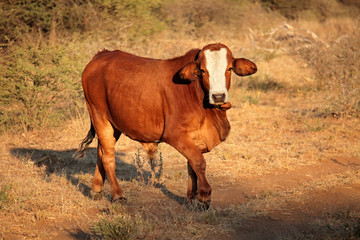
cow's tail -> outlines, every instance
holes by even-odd
[[[78,159],[84,157],[85,153],[88,148],[89,144],[90,145],[94,138],[96,133],[94,127],[92,123],[91,122],[91,127],[89,131],[88,132],[87,136],[85,137],[81,143],[79,148],[74,154],[75,159]]]

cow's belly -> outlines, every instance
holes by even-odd
[[[145,142],[156,142],[160,141],[164,128],[164,119],[160,109],[153,106],[149,106],[148,104],[143,104],[139,103],[132,106],[119,106],[115,106],[110,109],[109,117],[116,128],[124,134],[134,140]]]

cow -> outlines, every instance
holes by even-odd
[[[75,154],[77,158],[83,157],[86,150],[96,134],[98,138],[96,167],[92,183],[92,190],[97,198],[101,198],[105,176],[107,175],[111,188],[112,201],[126,201],[122,189],[119,185],[115,173],[115,144],[122,133],[132,139],[141,143],[151,159],[157,148],[159,142],[164,142],[172,146],[187,159],[188,175],[187,202],[192,203],[196,199],[208,208],[210,203],[212,189],[205,176],[206,162],[202,154],[208,152],[221,142],[225,140],[230,130],[230,125],[225,112],[232,107],[229,101],[229,91],[231,80],[231,71],[240,76],[245,76],[253,74],[257,71],[257,66],[249,60],[242,58],[234,58],[232,53],[226,45],[219,43],[207,45],[201,49],[192,49],[182,56],[165,60],[140,57],[118,50],[110,51],[104,50],[96,54],[84,69],[82,76],[82,82],[85,98],[91,121],[90,130]]]

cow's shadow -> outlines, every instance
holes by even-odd
[[[33,163],[39,167],[45,167],[45,174],[49,176],[53,174],[64,176],[87,197],[92,198],[91,192],[91,188],[80,180],[78,176],[85,174],[93,174],[95,169],[97,155],[96,148],[89,148],[86,153],[86,156],[82,159],[75,159],[73,155],[76,149],[61,151],[47,149],[25,148],[13,148],[10,154],[19,159],[30,159]],[[175,194],[168,189],[163,183],[152,182],[153,174],[149,171],[141,170],[141,178],[139,178],[139,168],[132,164],[129,164],[121,160],[126,154],[117,152],[115,157],[117,167],[116,174],[119,179],[123,181],[140,181],[144,184],[151,185],[161,190],[163,194],[180,205],[186,205],[186,198]],[[110,201],[110,195],[106,196]]]

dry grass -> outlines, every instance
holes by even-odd
[[[317,116],[314,94],[293,93],[282,90],[260,90],[235,87],[231,92],[234,108],[229,111],[229,118],[232,124],[232,130],[228,140],[206,156],[208,167],[208,178],[214,189],[212,208],[206,212],[198,212],[187,208],[184,204],[187,176],[184,157],[168,146],[161,144],[160,149],[163,159],[163,175],[155,185],[151,184],[151,167],[144,159],[145,153],[140,149],[141,168],[135,163],[140,145],[122,136],[116,148],[117,152],[118,177],[129,199],[129,205],[118,210],[110,202],[109,184],[105,187],[106,198],[98,202],[91,200],[88,195],[95,163],[95,149],[89,151],[85,159],[78,162],[70,158],[88,125],[76,119],[61,131],[42,132],[2,137],[4,143],[1,176],[7,180],[0,183],[2,187],[11,186],[6,207],[1,210],[3,214],[1,231],[4,239],[20,237],[46,239],[59,235],[70,239],[96,235],[90,228],[104,217],[110,220],[122,215],[131,217],[129,221],[142,221],[141,228],[137,230],[136,238],[160,239],[200,239],[237,238],[242,236],[259,238],[279,236],[285,238],[330,238],[334,236],[357,236],[357,221],[359,217],[355,203],[359,195],[360,178],[359,165],[360,148],[352,143],[360,138],[359,119],[338,118]],[[244,95],[259,99],[257,104],[252,104],[242,99]],[[256,236],[256,231],[263,231],[262,235]],[[274,223],[278,224],[281,228],[274,227]],[[330,193],[333,200],[327,199]],[[342,193],[341,198],[335,193]]]
[[[83,43],[89,57],[103,47],[111,49],[120,48],[140,55],[163,58],[179,55],[194,47],[200,47],[210,42],[224,42],[233,50],[234,55],[255,60],[260,71],[252,77],[242,78],[234,76],[230,96],[233,107],[228,113],[232,129],[228,139],[206,155],[208,179],[213,188],[213,201],[209,211],[199,212],[185,204],[187,179],[186,160],[177,152],[166,144],[160,144],[158,155],[159,164],[154,174],[140,145],[122,136],[116,146],[117,175],[128,199],[128,206],[111,205],[109,183],[105,184],[105,197],[99,201],[93,201],[90,194],[91,182],[96,160],[96,140],[83,160],[73,160],[72,154],[88,130],[89,122],[87,115],[81,113],[58,129],[42,129],[13,134],[5,133],[1,136],[0,187],[0,239],[48,239],[57,237],[63,239],[94,239],[102,234],[93,230],[110,223],[120,224],[123,220],[137,231],[129,238],[148,239],[354,239],[360,237],[359,211],[360,185],[360,119],[346,115],[337,115],[327,111],[329,92],[318,89],[316,69],[293,51],[294,44],[291,39],[273,38],[267,40],[272,29],[276,29],[283,19],[279,15],[268,29],[260,24],[247,31],[222,33],[184,39],[179,43],[179,34],[167,34],[142,45],[131,46],[126,43],[114,40],[103,42],[95,40]],[[322,24],[298,21],[290,24],[296,29],[296,34],[313,43],[305,29],[314,33],[327,44],[345,32],[356,29],[354,20],[329,20]],[[345,23],[346,30],[340,30],[340,23]],[[256,21],[251,17],[248,22]]]

